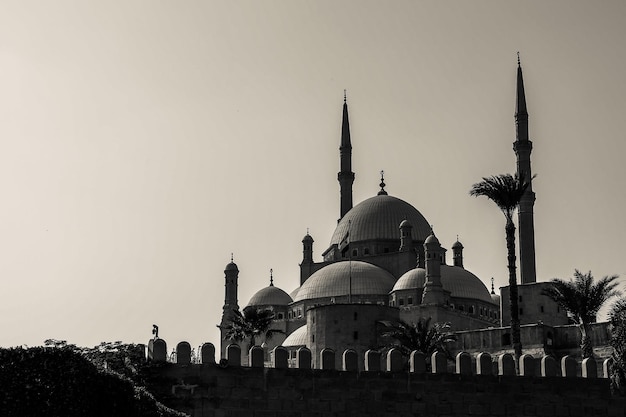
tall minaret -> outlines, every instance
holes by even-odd
[[[340,171],[338,174],[338,179],[340,186],[340,219],[353,207],[352,186],[354,181],[355,175],[352,171],[351,162],[352,148],[351,144],[348,111],[346,96],[346,93],[344,89],[343,117],[340,151]]]
[[[520,272],[522,284],[536,282],[536,275],[533,210],[535,198],[531,183],[527,189],[521,200],[518,213],[519,229]],[[529,139],[528,128],[528,118],[521,65],[518,53],[517,86],[516,109],[515,115],[516,125],[516,140],[513,145],[517,158],[517,173],[525,179],[525,181],[531,182],[532,177],[530,156],[532,149],[532,143]]]
[[[237,310],[239,309],[237,297],[238,279],[239,270],[233,260],[233,256],[231,254],[231,262],[226,267],[224,271],[225,275],[225,299],[223,307],[223,313],[221,322],[219,326],[221,335],[221,358],[225,357],[225,351],[230,341],[226,340],[225,335],[226,331],[225,327],[231,322],[234,313],[233,310]]]

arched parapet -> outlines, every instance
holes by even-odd
[[[226,348],[226,361],[229,366],[233,366],[237,367],[241,366],[241,348],[236,344],[229,344]]]
[[[409,369],[411,373],[421,374],[425,373],[427,369],[426,364],[426,355],[419,351],[415,350],[411,352],[409,359]]]
[[[335,351],[329,348],[325,348],[320,351],[320,369],[328,370],[335,369]]]
[[[284,369],[288,368],[288,362],[289,352],[285,347],[281,346],[276,346],[272,351],[272,366],[277,369]]]
[[[264,364],[264,348],[260,346],[254,346],[250,348],[248,358],[248,363],[249,367],[256,368],[263,368]]]
[[[458,374],[465,375],[469,375],[472,373],[471,358],[470,354],[466,352],[459,352],[456,356],[455,360],[456,364],[455,371]]]
[[[447,373],[447,358],[444,352],[435,351],[431,356],[431,360],[432,372],[434,374],[440,374]]]
[[[541,360],[541,377],[551,377],[557,375],[557,366],[555,358],[551,356],[544,356]]]
[[[156,338],[158,339],[153,339],[149,341],[148,346],[148,360],[154,362],[166,362],[167,358],[167,345],[164,339]]]
[[[176,350],[176,363],[178,364],[187,365],[191,363],[191,347],[189,343],[185,341],[177,343]]]
[[[572,357],[568,355],[565,355],[561,360],[561,375],[564,377],[576,377],[576,360]]]
[[[342,371],[358,371],[358,356],[356,352],[352,349],[346,349],[342,355]]]
[[[397,348],[392,348],[387,352],[386,359],[386,372],[398,372],[403,370],[404,364],[403,358],[401,353]]]
[[[300,369],[311,369],[311,365],[312,359],[311,351],[305,347],[300,347],[296,352],[296,367]]]
[[[206,342],[208,343],[204,343],[201,347],[200,354],[201,363],[204,364],[215,364],[215,347],[212,343]]]
[[[493,371],[492,358],[490,354],[486,352],[482,352],[477,355],[476,360],[476,375],[492,375]]]
[[[515,366],[515,362],[512,355],[508,353],[505,353],[498,356],[498,363],[499,375],[505,376],[509,376],[516,375]]]
[[[381,371],[381,355],[378,351],[370,349],[365,352],[365,371]]]
[[[582,366],[581,374],[583,378],[597,378],[597,365],[596,360],[592,357],[588,358],[583,359],[581,366]]]
[[[520,358],[520,376],[535,376],[535,361],[533,356],[529,354],[523,354]]]

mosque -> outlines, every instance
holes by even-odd
[[[495,293],[492,282],[490,291],[485,282],[464,267],[463,246],[458,240],[451,246],[452,258],[448,264],[446,248],[442,247],[426,218],[411,204],[386,192],[384,178],[381,173],[380,191],[375,195],[353,206],[352,187],[355,177],[351,164],[352,151],[347,102],[344,95],[342,127],[339,154],[340,218],[328,245],[322,253],[323,261],[313,261],[314,238],[307,233],[302,240],[303,256],[300,265],[300,286],[289,293],[272,284],[258,290],[245,306],[272,310],[276,316],[272,327],[285,332],[263,342],[266,352],[279,345],[286,347],[293,358],[297,349],[305,346],[311,350],[314,367],[322,349],[331,348],[339,352],[349,348],[355,350],[362,358],[366,350],[380,348],[381,321],[404,321],[412,324],[420,317],[431,317],[432,322],[449,322],[453,331],[470,334],[462,340],[472,340],[472,334],[485,330],[501,329],[497,344],[505,346],[511,342],[506,329],[510,319],[508,312],[508,287],[501,288],[502,298]],[[520,205],[518,222],[521,284],[519,288],[521,324],[539,323],[551,326],[566,325],[568,321],[566,313],[540,292],[546,283],[536,283],[533,215],[534,195],[531,184]],[[532,142],[528,138],[528,118],[521,65],[517,62],[516,139],[512,144],[517,158],[517,171],[530,179]],[[221,325],[221,354],[223,358],[228,344],[223,327],[229,322],[233,309],[238,309],[237,291],[238,267],[232,261],[225,268],[225,300]],[[541,344],[550,344],[552,335],[549,328],[539,336]]]

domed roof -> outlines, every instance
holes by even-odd
[[[426,238],[425,243],[441,244],[437,238],[434,234],[431,234]]]
[[[305,346],[308,339],[307,325],[303,325],[290,334],[283,342],[281,346],[286,347]]]
[[[430,225],[421,213],[410,204],[398,198],[387,195],[377,195],[361,202],[348,211],[340,221],[335,230],[330,243],[339,245],[346,236],[348,231],[348,223],[350,223],[349,241],[355,242],[373,239],[400,239],[399,225],[405,220],[409,221],[413,227],[411,233],[412,240],[424,240],[431,232]]]
[[[249,301],[247,306],[261,306],[266,305],[281,306],[285,306],[289,304],[294,300],[290,297],[287,293],[281,289],[272,285],[261,289],[254,294]]]
[[[237,266],[234,262],[230,262],[225,268],[225,271],[238,271],[238,267]]]
[[[297,295],[299,290],[300,290],[300,287],[298,287],[295,289],[289,294],[292,299],[292,300],[296,298]]]
[[[487,288],[480,279],[470,272],[460,267],[445,265],[441,265],[441,280],[443,288],[451,293],[451,297],[462,298],[475,299],[491,303],[493,303],[492,297]],[[426,279],[426,271],[422,268],[416,268],[407,272],[400,277],[394,286],[391,292],[402,290],[414,289],[423,287]]]
[[[462,244],[458,240],[452,245],[452,249],[459,248],[464,248]]]
[[[340,261],[328,265],[320,269],[310,276],[300,288],[294,300],[295,302],[303,300],[348,295],[350,291],[350,275],[352,284],[351,293],[354,295],[387,295],[395,283],[395,279],[390,273],[379,267],[362,261]]]

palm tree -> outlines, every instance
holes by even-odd
[[[242,314],[238,309],[233,309],[233,315],[230,323],[225,326],[226,331],[225,335],[228,339],[236,342],[240,342],[244,340],[249,340],[248,350],[256,345],[256,341],[258,337],[263,337],[268,341],[276,334],[284,334],[284,331],[277,329],[272,329],[271,326],[275,316],[272,310],[268,309],[261,309],[253,307],[245,307]]]
[[[622,396],[626,395],[626,299],[621,298],[613,307],[609,315],[609,321],[611,325],[611,337],[610,344],[613,348],[612,359],[612,363],[610,369],[610,376],[611,382],[614,392],[620,393]]]
[[[551,285],[543,290],[542,294],[550,298],[567,311],[570,316],[578,326],[581,333],[581,349],[583,358],[591,357],[593,353],[593,348],[590,335],[590,323],[596,322],[596,316],[600,308],[611,298],[621,294],[615,289],[618,285],[617,281],[618,275],[606,276],[595,283],[591,272],[584,274],[575,269],[573,280],[567,281],[555,278],[551,281]]]
[[[425,318],[420,317],[416,323],[408,323],[401,320],[396,322],[384,321],[379,322],[385,327],[381,333],[381,338],[392,341],[386,347],[399,349],[404,355],[408,356],[413,351],[418,351],[425,354],[428,357],[437,350],[443,352],[449,357],[451,357],[446,344],[457,339],[456,335],[450,333],[450,323],[436,323],[430,327],[431,318]]]
[[[482,181],[473,185],[470,191],[470,195],[475,197],[484,196],[495,203],[500,209],[504,215],[506,220],[505,229],[507,252],[509,279],[509,294],[512,340],[515,356],[516,367],[519,367],[519,361],[522,351],[518,302],[518,291],[516,277],[515,227],[513,220],[513,215],[530,183],[524,181],[523,175],[516,175],[506,174],[502,174],[497,176],[483,177]]]

